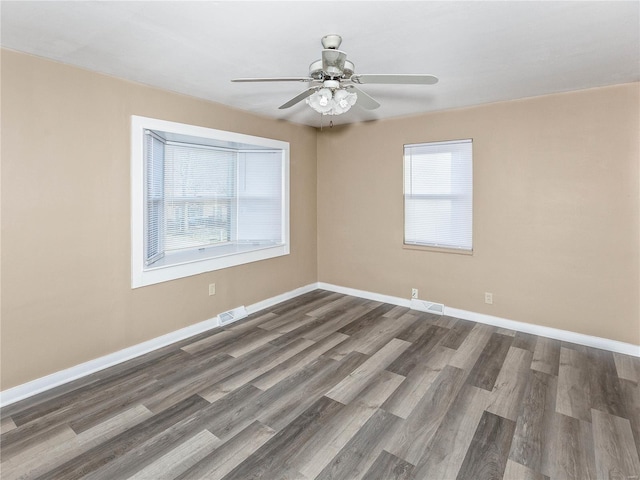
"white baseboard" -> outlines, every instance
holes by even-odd
[[[0,392],[0,406],[5,406],[53,388],[126,361],[184,339],[217,327],[218,323],[217,317],[210,319],[155,338],[75,366]]]
[[[179,341],[215,328],[219,326],[217,317],[204,321],[130,347],[6,390],[0,393],[0,406],[5,406],[126,361]],[[547,327],[515,321],[493,316],[449,307],[445,306],[444,314],[449,316],[569,342],[633,356],[640,357],[640,346],[608,339]],[[319,282],[307,285],[253,304],[247,307],[247,312],[251,314],[317,289],[321,289],[410,308],[412,300]]]
[[[45,391],[129,360],[179,341],[210,330],[219,326],[218,317],[215,317],[124,349],[26,383],[0,392],[0,406],[3,407]],[[248,314],[252,314],[276,304],[314,290],[318,288],[316,283],[314,283],[254,304],[247,307]]]
[[[330,291],[372,300],[410,308],[411,307],[411,303],[410,299],[405,299],[398,297],[386,295],[345,287],[335,285],[322,282],[318,282],[317,288]]]
[[[257,312],[265,309],[282,302],[312,291],[318,289],[318,283],[313,283],[276,296],[270,298],[253,304],[248,306],[247,310],[250,315]]]
[[[445,307],[445,315],[508,329],[568,342],[638,357],[640,357],[640,346],[632,344],[604,338],[533,324],[515,321],[489,315],[449,307]]]
[[[503,328],[546,337],[633,356],[640,357],[640,346],[632,344],[594,336],[543,326],[506,319],[499,317],[453,308],[445,306],[444,313],[445,315]],[[411,308],[411,300],[402,298],[365,291],[319,282],[317,288],[401,306]]]

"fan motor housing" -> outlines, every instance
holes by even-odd
[[[316,80],[324,80],[326,76],[327,76],[323,70],[323,64],[321,59],[310,64],[309,71],[309,76]],[[353,75],[355,67],[353,63],[345,59],[344,67],[340,75],[334,76],[331,78],[349,78]]]

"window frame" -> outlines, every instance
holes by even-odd
[[[403,145],[403,248],[410,250],[419,250],[467,255],[473,255],[473,212],[474,208],[473,195],[473,138],[467,138],[465,139],[460,139],[407,144]],[[458,198],[469,198],[471,206],[469,213],[469,232],[471,236],[471,244],[469,248],[432,242],[407,242],[407,198],[408,194],[406,190],[407,162],[408,149],[433,146],[434,147],[439,147],[448,145],[470,144],[470,165],[468,166],[470,173],[470,190],[467,196],[459,193],[450,193],[414,194],[410,197],[423,197],[426,199],[435,199],[439,198],[454,201]]]
[[[132,115],[131,120],[131,257],[131,285],[133,289],[163,282],[285,255],[290,254],[290,144],[284,141],[220,130],[140,116]],[[145,208],[145,166],[144,139],[146,130],[166,132],[179,135],[209,139],[222,143],[280,151],[282,155],[282,193],[281,197],[282,231],[282,244],[247,251],[233,252],[212,256],[216,246],[210,246],[202,250],[185,255],[176,264],[161,261],[146,266],[145,255],[145,239],[147,226]]]

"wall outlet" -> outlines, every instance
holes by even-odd
[[[414,299],[418,299],[418,289],[414,288],[412,288],[411,293],[411,298]]]
[[[484,295],[484,300],[486,304],[493,304],[493,294],[488,292],[485,292]]]
[[[215,283],[211,283],[210,285],[209,283],[209,295],[211,296],[216,294],[216,292]]]

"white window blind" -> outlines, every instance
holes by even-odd
[[[146,191],[145,232],[145,263],[149,265],[164,256],[164,141],[150,132],[146,132],[145,153],[145,187]]]
[[[472,140],[467,140],[407,145],[404,149],[404,216],[405,244],[457,249],[464,251],[472,251]]]
[[[165,248],[167,252],[192,248],[204,247],[230,241],[231,235],[236,179],[236,153],[211,147],[168,143],[166,147],[164,178],[165,197],[164,204],[166,213],[165,232]]]
[[[237,194],[238,208],[238,222],[236,234],[239,242],[263,244],[280,244],[282,240],[282,163],[280,154],[275,152],[250,152],[248,153],[240,153],[238,157],[238,190]]]

